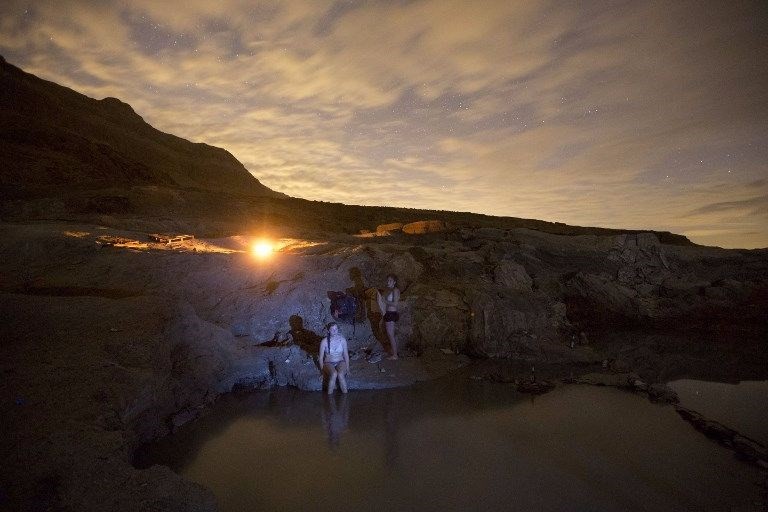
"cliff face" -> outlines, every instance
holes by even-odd
[[[0,182],[0,198],[63,197],[68,192],[90,190],[121,189],[149,185],[179,189],[193,189],[255,197],[274,197],[281,196],[261,184],[230,154],[222,149],[196,143],[159,131],[148,124],[127,104],[115,98],[96,100],[27,73],[2,60],[0,64]]]

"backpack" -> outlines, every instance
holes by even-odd
[[[331,301],[330,311],[334,319],[340,322],[355,324],[358,303],[357,299],[352,295],[342,292],[329,291],[328,296]]]

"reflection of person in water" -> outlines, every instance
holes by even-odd
[[[398,305],[400,297],[400,291],[397,286],[397,277],[393,274],[387,275],[387,288],[383,297],[377,290],[377,300],[380,308],[383,314],[383,320],[388,338],[390,343],[391,351],[390,360],[394,360],[398,359],[397,342],[395,332],[395,322],[399,320]]]
[[[331,323],[328,327],[328,336],[322,339],[319,350],[318,359],[319,364],[322,370],[328,377],[328,385],[327,390],[328,394],[334,393],[337,379],[342,393],[348,393],[346,377],[351,375],[349,367],[349,358],[346,338],[340,333],[337,323]]]
[[[391,390],[386,393],[384,400],[384,433],[385,455],[385,464],[389,467],[397,467],[399,460],[398,423],[398,418],[400,411],[396,403],[396,393]]]
[[[347,395],[340,395],[338,405],[335,397],[326,395],[322,412],[322,418],[323,424],[326,430],[329,446],[333,449],[339,446],[341,435],[348,428],[349,416],[349,409],[347,399]]]

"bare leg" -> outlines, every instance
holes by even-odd
[[[337,376],[337,371],[332,365],[328,363],[324,365],[325,372],[329,375],[328,381],[327,392],[329,395],[334,393],[336,384]]]
[[[346,379],[347,367],[346,362],[342,361],[336,367],[338,375],[338,380],[341,391],[345,394],[348,392]]]
[[[388,337],[390,342],[392,354],[388,359],[393,360],[398,359],[398,354],[396,337],[395,332],[395,322],[385,322],[385,326]]]

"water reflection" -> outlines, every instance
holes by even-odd
[[[398,435],[398,415],[393,394],[386,394],[384,398],[384,429],[385,465],[392,468],[396,467],[399,459],[398,454],[399,450]]]
[[[347,394],[335,395],[330,395],[323,393],[323,405],[321,419],[324,427],[327,433],[328,446],[333,450],[339,446],[342,433],[347,430],[349,422],[349,406]]]
[[[533,401],[502,384],[449,379],[406,389],[351,393],[346,396],[329,397],[285,388],[221,399],[206,417],[144,451],[137,461],[144,465],[160,462],[211,488],[219,499],[222,511],[251,510],[507,510],[723,510],[755,499],[760,471],[734,459],[732,452],[706,439],[678,417],[673,408],[652,404],[641,397],[613,389],[578,386],[560,388]]]

